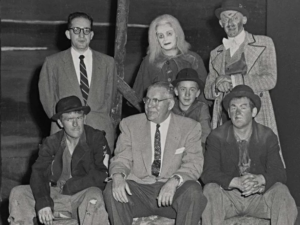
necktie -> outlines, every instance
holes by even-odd
[[[245,175],[245,174],[250,172],[251,160],[249,156],[248,148],[248,144],[247,141],[243,140],[242,140],[238,142],[239,152],[239,163],[240,175]]]
[[[82,94],[85,104],[85,106],[88,98],[89,91],[89,87],[87,73],[85,64],[83,58],[84,60],[84,55],[80,55],[79,60],[80,58],[80,86]]]
[[[157,123],[156,128],[154,144],[154,160],[152,164],[152,173],[154,176],[158,176],[160,172],[161,162],[161,150],[160,133],[159,129],[160,125],[158,124]]]

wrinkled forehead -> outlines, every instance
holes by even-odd
[[[168,97],[169,94],[167,90],[163,87],[152,87],[148,90],[147,95],[147,97],[152,98],[156,98],[158,99]]]
[[[227,10],[225,11],[224,11],[220,14],[220,18],[231,18],[235,16],[236,15],[240,17],[244,17],[243,16],[240,12],[233,10]]]

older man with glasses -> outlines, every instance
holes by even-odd
[[[114,93],[115,63],[113,58],[91,49],[89,46],[94,35],[93,26],[93,19],[85,13],[81,12],[74,12],[68,16],[68,27],[65,33],[66,37],[71,41],[71,47],[64,51],[47,57],[40,73],[39,85],[40,99],[44,109],[50,119],[55,112],[55,106],[59,99],[67,96],[74,95],[78,97],[84,105],[88,105],[92,108],[86,119],[86,123],[96,129],[104,130],[110,147],[113,151],[114,137],[114,131],[110,114],[114,97]],[[60,130],[59,124],[53,121],[51,125],[51,134]]]
[[[134,217],[157,215],[176,219],[176,224],[184,224],[197,225],[200,219],[202,213],[206,205],[206,199],[203,195],[201,185],[197,181],[202,172],[203,162],[203,157],[201,141],[201,124],[188,118],[176,115],[171,112],[174,105],[174,96],[173,87],[167,82],[157,82],[150,86],[144,99],[145,107],[145,113],[136,115],[123,119],[120,124],[121,133],[118,140],[114,158],[112,158],[110,168],[110,177],[112,181],[108,183],[104,192],[104,197],[111,224],[114,225],[131,225]]]

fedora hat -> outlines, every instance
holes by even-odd
[[[215,10],[215,14],[220,20],[220,15],[223,11],[232,10],[240,12],[242,15],[248,18],[249,16],[249,15],[248,11],[244,8],[242,0],[223,0],[221,7],[222,8],[218,8]]]
[[[83,111],[86,116],[90,111],[91,110],[89,106],[82,106],[82,104],[79,98],[75,96],[68,96],[70,97],[66,97],[59,100],[56,105],[56,114],[52,116],[52,120],[57,121],[63,113],[65,113],[77,111]]]
[[[237,85],[237,86],[233,88],[231,92],[224,97],[223,101],[223,105],[226,110],[228,110],[230,102],[233,98],[240,97],[247,97],[252,100],[252,101],[257,109],[257,114],[260,110],[261,106],[261,101],[259,96],[255,94],[254,93],[252,89],[249,86],[245,85]]]
[[[201,92],[202,93],[203,93],[204,87],[204,82],[199,79],[197,71],[191,68],[187,68],[180,70],[177,75],[176,79],[172,82],[172,84],[174,87],[176,86],[178,82],[185,81],[193,81],[197,83]]]

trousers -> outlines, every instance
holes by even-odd
[[[288,189],[284,184],[277,182],[263,194],[256,194],[245,197],[241,195],[241,192],[235,189],[231,190],[225,190],[215,183],[206,184],[203,192],[208,201],[202,216],[202,225],[222,225],[226,219],[236,216],[250,216],[263,219],[270,219],[272,225],[294,225],[298,213],[295,202]]]
[[[173,202],[171,206],[163,207],[158,207],[157,200],[160,190],[164,183],[162,182],[157,182],[153,184],[141,184],[128,180],[127,182],[131,191],[132,195],[128,196],[128,203],[121,203],[115,200],[112,193],[112,182],[108,183],[104,191],[104,198],[111,225],[131,225],[134,217],[145,217],[153,215],[163,216],[168,218],[175,219],[177,225],[198,225],[202,213],[206,205],[207,201],[202,192],[201,185],[195,181],[186,181],[177,189],[173,198]]]
[[[54,220],[69,218],[76,219],[80,225],[97,225],[101,224],[105,225],[109,224],[108,219],[108,215],[106,211],[103,199],[102,192],[99,188],[95,187],[91,187],[81,191],[73,195],[64,195],[59,192],[59,188],[51,187],[50,191],[50,195],[54,202]],[[10,224],[27,225],[34,224],[34,220],[37,216],[35,210],[35,201],[31,189],[29,185],[21,185],[13,188],[10,194],[9,201],[9,216],[8,220]]]

